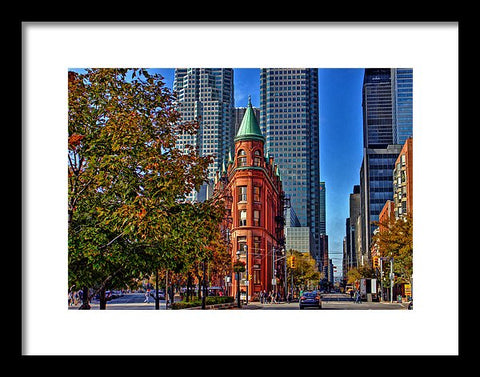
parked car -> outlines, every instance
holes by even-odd
[[[159,300],[165,300],[165,292],[163,290],[159,290],[159,292],[158,290]],[[155,290],[151,290],[150,293],[151,296],[154,300],[156,297],[156,292]]]
[[[299,307],[300,309],[304,309],[306,307],[315,307],[319,309],[323,308],[322,307],[321,295],[316,291],[309,291],[303,293],[299,300]]]

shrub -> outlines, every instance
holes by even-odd
[[[205,305],[209,305],[222,304],[227,303],[234,302],[234,297],[232,296],[208,296],[210,297],[206,297]],[[182,301],[173,303],[171,306],[172,309],[183,309],[200,306],[202,305],[202,300],[200,299],[201,300],[195,299],[197,300],[186,302],[188,301]]]

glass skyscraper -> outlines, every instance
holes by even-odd
[[[221,169],[223,161],[227,162],[229,152],[232,152],[234,132],[234,74],[232,68],[180,68],[175,70],[173,89],[177,94],[177,106],[183,121],[198,121],[200,126],[198,134],[194,136],[183,134],[178,136],[177,147],[183,148],[188,144],[198,146],[201,155],[215,155],[214,162],[209,167],[209,178],[213,179],[217,171]]]
[[[320,182],[319,190],[320,200],[320,234],[326,234],[326,187],[325,182]]]
[[[392,70],[392,80],[394,87],[395,104],[394,113],[395,122],[394,133],[394,138],[395,144],[404,144],[408,138],[412,136],[413,112],[413,69],[409,68],[400,68]]]
[[[320,182],[319,147],[318,83],[318,69],[306,68],[295,69],[291,68],[263,68],[260,73],[260,122],[263,133],[266,137],[266,149],[268,154],[274,158],[279,167],[283,183],[283,189],[290,198],[290,202],[300,222],[301,226],[310,228],[312,234],[313,246],[310,250],[313,257],[320,263],[320,201],[319,192]]]

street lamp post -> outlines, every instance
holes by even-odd
[[[249,278],[249,272],[248,253],[248,245],[246,244],[244,245],[246,260],[246,279],[245,277],[246,283],[246,303],[248,306],[249,288],[250,281]]]
[[[393,303],[393,290],[394,280],[393,263],[393,258],[391,258],[390,261],[390,283],[391,299],[391,303]]]
[[[237,307],[239,308],[241,307],[240,298],[240,281],[239,276],[240,278],[240,272],[238,271],[236,271],[237,289]],[[240,250],[237,250],[236,254],[237,256],[237,261],[241,260],[240,259]]]

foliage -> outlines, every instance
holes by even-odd
[[[363,277],[358,268],[351,268],[347,273],[347,284],[353,284],[357,281],[358,281]]]
[[[206,297],[206,305],[212,305],[230,303],[234,302],[234,297],[232,296],[210,296]],[[172,309],[183,309],[202,306],[202,300],[196,300],[192,301],[182,301],[173,303],[171,306]]]
[[[291,283],[293,276],[293,286],[298,287],[305,288],[313,285],[315,288],[319,283],[320,277],[320,273],[317,268],[315,260],[307,253],[304,253],[291,249],[287,253],[287,270],[288,282]],[[293,255],[295,259],[295,268],[291,268],[291,261]]]
[[[233,264],[233,271],[236,272],[244,272],[246,268],[246,263],[242,261],[235,261]]]
[[[355,268],[351,268],[347,273],[347,284],[353,284],[363,278],[375,278],[375,272],[371,267],[367,266],[362,266]]]
[[[396,219],[391,219],[384,223],[377,223],[380,225],[379,232],[373,237],[373,241],[380,253],[380,256],[386,258],[393,258],[393,269],[397,279],[396,283],[410,283],[413,272],[413,220],[412,216],[406,216]],[[389,269],[390,263],[384,264],[385,270]]]

